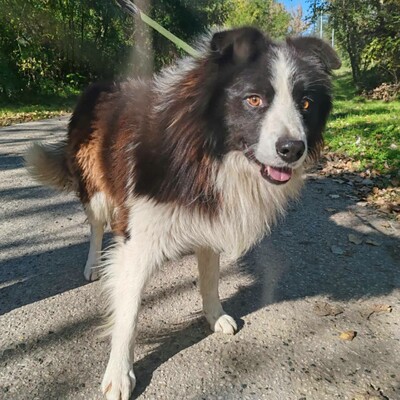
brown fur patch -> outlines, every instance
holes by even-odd
[[[89,200],[95,193],[104,191],[104,185],[102,178],[104,174],[101,168],[101,164],[99,159],[102,139],[101,139],[98,131],[95,131],[90,140],[81,144],[75,156],[76,162],[81,172],[81,176],[84,182],[85,191]]]

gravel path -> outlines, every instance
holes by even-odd
[[[400,236],[398,224],[378,215],[352,198],[350,187],[316,175],[310,175],[301,202],[292,205],[287,217],[269,236],[237,265],[223,265],[221,293],[227,311],[239,320],[241,329],[233,338],[211,333],[200,313],[201,305],[197,287],[196,266],[192,257],[165,265],[147,288],[140,319],[135,368],[139,383],[132,398],[147,399],[266,399],[271,400],[400,399]],[[67,118],[13,125],[0,130],[0,399],[101,399],[99,386],[108,356],[109,340],[96,337],[102,301],[99,282],[85,283],[83,269],[88,249],[89,230],[79,204],[72,195],[58,194],[33,182],[24,169],[21,157],[26,146],[34,140],[57,141],[65,134]],[[340,334],[347,331],[356,331],[353,341],[341,340]]]

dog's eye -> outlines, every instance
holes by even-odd
[[[258,96],[256,95],[252,95],[248,97],[247,98],[246,100],[249,105],[253,107],[260,107],[263,103],[262,99]]]
[[[311,106],[311,100],[308,98],[304,97],[301,101],[301,109],[304,111],[309,111],[309,110]]]

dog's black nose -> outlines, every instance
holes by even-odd
[[[305,143],[300,140],[292,140],[285,138],[281,138],[276,143],[276,150],[279,156],[286,162],[291,163],[299,160],[304,153],[305,149]]]

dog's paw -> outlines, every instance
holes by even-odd
[[[84,271],[84,276],[87,281],[91,282],[99,279],[99,267],[96,265],[86,265]]]
[[[226,314],[224,314],[217,318],[214,323],[214,321],[210,321],[210,325],[212,330],[216,332],[221,332],[225,334],[234,335],[237,330],[237,325],[234,319],[230,316]]]
[[[136,384],[136,378],[133,369],[123,372],[119,369],[114,368],[109,365],[106,371],[101,385],[101,389],[107,400],[129,400],[131,394]]]

